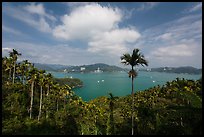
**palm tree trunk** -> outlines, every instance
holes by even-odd
[[[42,87],[41,85],[40,94],[40,105],[39,109],[38,122],[40,120],[42,107],[42,94],[43,90],[42,92]]]
[[[58,98],[57,100],[57,112],[58,110]]]
[[[132,74],[132,115],[131,113],[132,117],[132,135],[134,135],[134,118],[133,114],[134,108],[134,85],[133,81],[134,83],[134,78]],[[133,66],[132,67],[132,71],[134,71]]]
[[[64,99],[64,109],[66,112],[66,99]]]
[[[23,72],[23,74],[22,74],[22,82],[24,86],[24,72]],[[24,71],[24,70],[23,70]]]
[[[50,95],[49,94],[49,86],[48,84],[48,88],[46,96]]]
[[[45,114],[46,112],[46,118],[48,118],[48,111],[47,113],[48,109],[48,105],[47,104],[48,104],[48,100],[49,90],[49,86],[48,84],[47,94],[46,95],[46,99],[47,103],[46,104],[46,109]]]
[[[13,79],[12,83],[14,84],[15,74],[15,67],[16,63],[14,61],[14,68],[13,75]]]
[[[95,135],[98,135],[97,124],[97,115],[95,115],[94,119],[95,125],[95,129],[96,127],[95,131]]]
[[[31,88],[31,99],[30,112],[30,120],[32,117],[32,112],[33,100],[33,91],[34,85],[34,81],[32,81]]]
[[[9,72],[9,80],[10,82],[12,78],[11,71],[12,71],[10,67]]]

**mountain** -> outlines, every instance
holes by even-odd
[[[140,69],[140,71],[145,71],[160,72],[175,73],[181,73],[196,74],[200,74],[202,73],[202,69],[198,69],[190,66],[184,66],[182,67],[165,67],[153,68],[146,70],[148,69]]]
[[[56,71],[60,69],[63,69],[69,67],[69,66],[62,65],[58,64],[48,64],[34,63],[34,66],[39,69],[42,69],[48,71]]]
[[[99,63],[95,64],[87,65],[76,66],[72,66],[65,69],[69,72],[94,72],[98,70],[98,72],[109,72],[120,71],[124,71],[125,69],[115,66],[111,66],[103,63]]]
[[[49,71],[62,71],[66,70],[68,72],[93,72],[98,69],[99,69],[99,72],[109,72],[118,71],[122,71],[126,70],[126,69],[115,66],[108,65],[103,63],[98,63],[89,65],[73,66],[54,64],[48,64],[34,63],[36,68],[41,69],[43,69]]]

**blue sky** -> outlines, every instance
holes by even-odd
[[[18,60],[23,60],[27,59],[31,62],[38,63],[71,65],[80,65],[98,63],[105,63],[111,65],[123,66],[120,62],[120,56],[125,53],[132,53],[133,48],[139,48],[141,52],[149,62],[149,67],[161,67],[168,66],[172,67],[185,66],[202,67],[202,2],[107,2],[94,3],[86,2],[43,2],[38,3],[30,2],[24,2],[20,3],[10,2],[4,2],[2,5],[2,56],[8,56],[8,52],[15,48],[23,55]]]

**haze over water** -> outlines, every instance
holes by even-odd
[[[54,72],[50,72],[55,76],[53,77],[61,78],[70,77],[74,78],[78,78],[83,81],[83,87],[81,88],[76,88],[72,90],[78,95],[85,101],[88,101],[100,96],[108,96],[109,91],[110,92],[115,96],[125,96],[130,94],[131,92],[131,78],[129,78],[127,73],[125,72],[113,72],[93,73],[72,73]],[[176,79],[177,77],[182,79],[183,78],[188,79],[197,80],[201,78],[201,74],[197,75],[187,74],[183,74],[155,72],[149,72],[139,71],[138,75],[134,81],[134,91],[138,91],[147,89],[158,85],[163,86],[167,81],[171,81]]]

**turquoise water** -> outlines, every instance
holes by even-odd
[[[110,91],[114,96],[123,96],[127,95],[131,93],[131,78],[129,78],[127,73],[126,72],[98,73],[72,73],[54,72],[50,72],[52,73],[54,77],[60,78],[69,77],[82,79],[84,87],[80,88],[73,89],[77,95],[79,95],[84,101],[88,101],[97,97],[102,96],[107,96]],[[201,77],[201,73],[200,75],[180,74],[173,73],[155,72],[147,72],[139,71],[138,75],[136,79],[134,79],[134,91],[144,90],[158,85],[164,85],[167,81],[171,81],[176,79],[177,77],[181,78],[197,80]]]

